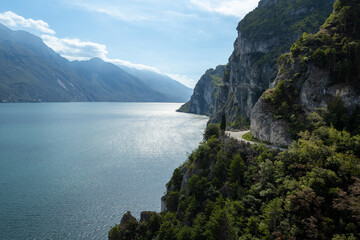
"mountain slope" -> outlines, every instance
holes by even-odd
[[[146,102],[153,101],[170,101],[170,98],[148,87],[144,82],[121,69],[113,64],[105,62],[97,57],[88,61],[73,61],[71,64],[77,74],[83,79],[82,84],[89,86],[91,89],[90,95],[95,97],[95,101],[142,101]]]
[[[41,101],[84,101],[88,100],[85,94],[85,89],[80,85],[81,80],[72,69],[68,61],[57,54],[45,45],[41,39],[29,33],[22,31],[13,31],[0,24],[0,100],[4,102]]]
[[[82,62],[70,62],[45,45],[40,38],[25,31],[13,31],[0,24],[0,102],[56,102],[79,101],[148,101],[165,102],[174,101],[174,99],[148,87],[143,81],[129,74],[112,64],[106,63],[99,59]]]
[[[139,69],[122,66],[119,67],[124,70],[130,74],[138,78],[144,82],[148,86],[152,89],[165,95],[172,101],[179,102],[186,102],[190,97],[193,91],[193,90],[187,87],[175,80],[169,77],[152,71],[146,70],[139,70]]]
[[[276,60],[280,55],[288,50],[293,42],[304,32],[316,32],[320,26],[331,13],[333,0],[261,0],[257,8],[244,17],[240,22],[237,28],[238,32],[238,36],[234,44],[234,50],[229,59],[228,68],[228,73],[224,79],[217,98],[209,115],[213,121],[219,122],[224,111],[230,123],[240,116],[249,118],[251,110],[258,99],[264,91],[268,88],[275,78],[277,73]],[[194,89],[194,94],[198,94],[198,89]],[[208,95],[212,95],[212,93],[204,93]],[[192,107],[200,109],[203,107]]]
[[[251,118],[251,127],[253,135],[258,139],[280,145],[287,145],[296,137],[298,132],[306,129],[308,115],[322,108],[328,108],[326,120],[331,120],[335,127],[341,130],[345,128],[349,131],[356,133],[356,122],[359,121],[360,94],[360,4],[353,0],[341,0],[334,5],[334,11],[321,28],[319,32],[313,35],[305,34],[297,40],[291,48],[290,53],[282,56],[279,60],[281,68],[272,88],[265,92],[254,107]]]

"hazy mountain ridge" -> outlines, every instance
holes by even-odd
[[[29,33],[22,31],[13,31],[0,24],[0,74],[1,78],[0,85],[0,99],[4,102],[24,102],[28,101],[33,102],[46,100],[59,101],[85,101],[87,100],[82,87],[79,83],[81,80],[72,69],[69,62],[53,51],[44,44],[41,39]]]
[[[153,101],[155,102],[160,101],[170,101],[170,98],[150,88],[141,80],[131,75],[115,65],[104,61],[98,58],[94,58],[87,61],[73,61],[71,64],[77,74],[85,80],[87,85],[91,86],[93,95],[98,97],[96,97],[95,101],[122,101],[126,102],[131,101],[142,101],[146,102]]]
[[[131,68],[123,66],[118,66],[130,74],[138,78],[144,82],[148,86],[152,89],[157,91],[167,96],[171,101],[180,102],[186,102],[190,98],[192,93],[193,93],[193,89],[189,88],[169,77],[165,75],[161,74],[148,70],[142,70],[134,68]]]
[[[80,101],[96,101],[167,102],[181,102],[179,99],[181,94],[186,94],[180,91],[180,95],[171,96],[178,89],[188,89],[180,83],[174,84],[175,80],[169,78],[160,80],[164,83],[170,82],[168,94],[166,95],[149,86],[141,80],[118,67],[110,63],[106,63],[99,59],[95,59],[87,61],[77,61],[71,62],[61,56],[45,45],[41,38],[24,31],[13,31],[3,25],[0,24],[0,102],[57,102]]]

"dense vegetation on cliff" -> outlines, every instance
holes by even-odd
[[[346,83],[351,82],[355,84],[359,88],[360,80],[360,2],[353,0],[344,0],[340,1],[337,1],[334,7],[334,12],[322,27],[320,31],[316,34],[305,34],[300,38],[296,42],[291,48],[291,58],[293,62],[296,58],[305,63],[313,62],[317,67],[329,70],[331,75],[331,84],[342,82]]]
[[[347,132],[328,127],[320,114],[314,113],[309,116],[308,130],[300,133],[300,139],[292,144],[288,151],[279,152],[259,146],[247,146],[234,140],[222,137],[219,128],[209,125],[203,143],[190,156],[184,165],[174,170],[173,176],[167,185],[166,203],[167,211],[155,216],[147,222],[138,223],[134,220],[130,223],[124,222],[110,230],[109,239],[156,239],[188,239],[358,239],[360,230],[360,135],[352,136]]]
[[[276,87],[268,90],[263,94],[262,99],[268,104],[272,105],[275,118],[285,120],[288,124],[288,129],[293,139],[297,137],[298,132],[306,129],[306,119],[305,115],[309,113],[306,105],[323,106],[325,103],[329,109],[326,119],[334,124],[334,126],[341,130],[345,128],[353,134],[357,134],[359,131],[355,126],[358,124],[360,113],[358,100],[354,99],[351,103],[348,99],[350,94],[346,93],[341,96],[336,92],[340,92],[347,87],[352,89],[354,97],[359,99],[360,91],[360,2],[353,0],[343,0],[335,2],[334,11],[321,28],[319,32],[315,34],[308,34],[304,33],[293,45],[290,50],[290,53],[282,55],[279,59],[280,71]],[[319,87],[322,93],[312,97],[306,97],[307,94],[303,88],[304,82],[309,81],[309,72],[311,74],[318,72],[323,73],[326,77],[325,85]],[[331,94],[331,88],[338,90]],[[321,85],[319,78],[317,83]],[[312,81],[316,82],[317,78]]]

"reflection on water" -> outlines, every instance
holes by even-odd
[[[160,198],[165,190],[165,185],[175,168],[181,164],[202,139],[202,135],[207,121],[207,117],[174,112],[181,104],[165,103],[54,103],[28,104],[0,104],[0,239],[106,239],[109,228],[119,222],[123,213],[129,210],[137,217],[142,210],[160,210]]]

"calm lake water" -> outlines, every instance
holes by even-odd
[[[129,210],[138,218],[141,211],[146,210],[160,211],[160,199],[165,190],[165,185],[169,180],[174,169],[184,162],[189,154],[197,147],[200,141],[207,121],[207,117],[174,112],[181,104],[163,103],[50,103],[28,104],[0,104],[0,239],[106,239],[109,228],[120,222],[123,213]]]

